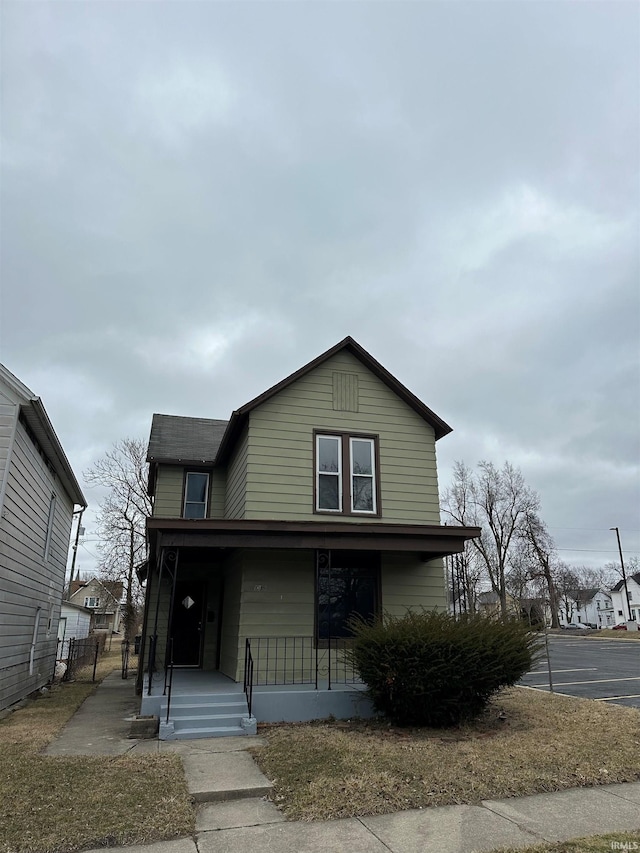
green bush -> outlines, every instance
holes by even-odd
[[[480,714],[492,695],[501,688],[515,684],[531,667],[541,641],[520,620],[492,619],[482,616],[465,616],[456,620],[449,613],[420,611],[408,613],[402,618],[388,616],[372,625],[358,620],[352,620],[353,643],[347,654],[365,684],[376,709],[397,725],[443,727],[455,725]]]

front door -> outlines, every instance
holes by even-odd
[[[197,667],[201,665],[202,640],[204,625],[204,609],[206,598],[205,593],[206,589],[204,580],[177,580],[176,585],[171,631],[173,638],[173,657],[174,665]]]

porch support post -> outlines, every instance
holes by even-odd
[[[159,615],[160,598],[165,549],[162,547],[159,554],[158,585],[156,595],[156,603],[153,633],[151,636],[151,644],[148,671],[148,695],[151,695],[153,672],[155,666],[155,662],[157,639],[157,634]]]
[[[165,681],[163,695],[166,695],[167,681],[168,660],[170,647],[173,641],[172,634],[173,611],[174,607],[179,557],[179,548],[171,549],[165,552],[167,561],[173,563],[172,568],[167,568],[172,577],[172,587],[169,608],[165,654]],[[171,665],[173,665],[173,653],[171,653]]]

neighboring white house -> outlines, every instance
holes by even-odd
[[[612,627],[615,623],[613,605],[611,595],[607,591],[597,588],[569,590],[562,597],[562,601],[559,613],[559,619],[561,626],[582,624],[594,628],[601,628]]]
[[[41,400],[2,365],[0,365],[0,709],[10,706],[46,684],[53,675],[63,588],[74,504],[83,508],[86,502]]]
[[[624,605],[624,583],[622,579],[611,589],[610,594],[612,599],[615,618],[615,624],[625,624],[629,618],[629,613],[633,621],[640,622],[640,571],[631,575],[627,575],[627,585],[629,606]]]
[[[91,628],[92,611],[84,606],[78,605],[69,601],[62,601],[60,621],[58,629],[58,640],[63,641],[71,639],[84,639],[89,635]]]

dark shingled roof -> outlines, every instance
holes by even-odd
[[[164,461],[198,463],[213,463],[228,423],[226,420],[187,417],[159,414],[153,414],[147,457],[148,462]]]
[[[627,573],[627,580],[634,580],[636,584],[640,585],[640,572],[629,575]],[[621,580],[613,586],[611,591],[621,591],[624,585],[624,581]]]

